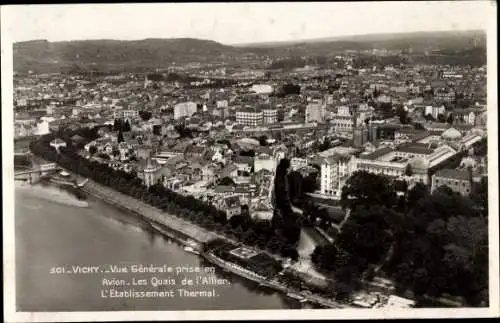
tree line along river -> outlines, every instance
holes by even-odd
[[[228,280],[230,284],[216,284],[213,288],[218,297],[112,298],[102,298],[101,291],[110,286],[103,286],[103,278],[112,281],[114,274],[51,274],[51,268],[62,267],[83,266],[105,268],[112,266],[125,267],[155,264],[176,267],[181,266],[207,268],[213,266],[196,255],[184,251],[182,247],[150,229],[148,225],[135,216],[122,211],[99,200],[89,197],[87,208],[71,195],[54,188],[44,188],[45,196],[33,193],[30,187],[16,187],[15,198],[16,287],[16,303],[18,311],[92,311],[115,310],[208,310],[281,309],[300,308],[306,306],[272,291],[260,288],[254,283],[216,269],[214,278],[210,270],[200,273],[182,273],[176,276],[177,287],[181,289],[180,280],[199,279],[206,281],[219,281]],[[126,272],[120,274],[119,279],[129,282],[143,280],[150,282],[153,276],[149,274]],[[47,198],[47,194],[57,194],[57,202]]]

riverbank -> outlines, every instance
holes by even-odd
[[[142,202],[124,195],[109,188],[89,180],[82,188],[83,191],[90,195],[100,199],[125,211],[130,212],[146,220],[155,231],[185,246],[191,247],[199,253],[201,257],[213,264],[223,268],[239,276],[253,281],[282,293],[299,295],[311,303],[315,303],[328,308],[344,308],[346,306],[320,296],[298,292],[277,282],[266,279],[257,275],[253,275],[243,269],[238,268],[230,263],[211,254],[203,252],[202,248],[203,244],[215,239],[223,239],[229,243],[240,245],[240,243],[198,227],[175,216],[164,212]]]

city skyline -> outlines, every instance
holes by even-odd
[[[180,4],[147,4],[51,5],[37,5],[6,7],[3,19],[12,42],[18,42],[43,39],[51,42],[81,40],[111,39],[120,40],[136,40],[150,38],[188,38],[207,39],[228,45],[235,45],[251,43],[282,42],[297,41],[311,39],[355,36],[359,35],[440,31],[487,30],[489,21],[484,18],[488,16],[492,5],[486,1],[466,1],[462,2],[430,2],[334,3],[220,3],[202,4],[198,3]],[[20,22],[23,28],[9,27]],[[138,24],[128,24],[135,18]],[[170,23],[175,18],[175,24]]]

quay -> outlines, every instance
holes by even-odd
[[[138,215],[148,223],[152,229],[180,243],[191,247],[198,252],[200,256],[217,266],[239,276],[286,294],[297,295],[307,302],[317,304],[329,308],[346,308],[350,306],[310,293],[299,292],[285,286],[274,279],[263,277],[246,269],[221,259],[210,253],[203,252],[203,245],[216,239],[221,239],[227,242],[235,245],[242,246],[242,243],[226,237],[217,233],[209,231],[192,223],[147,204],[139,200],[126,195],[89,179],[85,179],[82,183],[76,184],[82,191],[103,201]],[[264,250],[258,250],[264,253],[279,261],[285,261],[283,257],[268,252]]]

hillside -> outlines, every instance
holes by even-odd
[[[477,47],[486,48],[486,36],[485,32],[479,31],[445,31],[443,32],[426,32],[383,34],[361,35],[303,40],[292,42],[279,42],[233,45],[241,49],[266,51],[275,55],[284,55],[291,52],[298,56],[309,55],[327,55],[337,51],[350,50],[388,49],[399,50],[411,48],[416,52],[422,52],[426,50],[438,50],[455,51],[473,48],[475,42]]]
[[[238,52],[235,48],[212,41],[185,38],[183,39],[149,39],[134,41],[102,40],[71,41],[65,42],[50,42],[42,40],[23,42],[14,44],[14,71],[24,72],[30,70],[37,71],[77,69],[81,68],[108,69],[134,69],[163,67],[174,62],[186,62],[217,58],[223,55],[230,55]]]
[[[222,60],[228,56],[236,57],[250,53],[266,55],[273,57],[294,56],[327,56],[346,50],[395,49],[405,50],[411,47],[416,54],[425,50],[439,50],[456,55],[473,48],[480,51],[486,49],[486,36],[484,32],[476,31],[458,31],[456,32],[428,32],[397,34],[367,35],[304,40],[294,43],[272,43],[231,46],[221,44],[214,41],[187,38],[171,39],[149,39],[134,41],[104,40],[71,41],[61,42],[50,42],[43,40],[28,41],[14,44],[14,71],[24,73],[31,69],[36,73],[87,70],[91,69],[100,71],[115,70],[135,71],[166,67],[173,62],[180,63]]]

